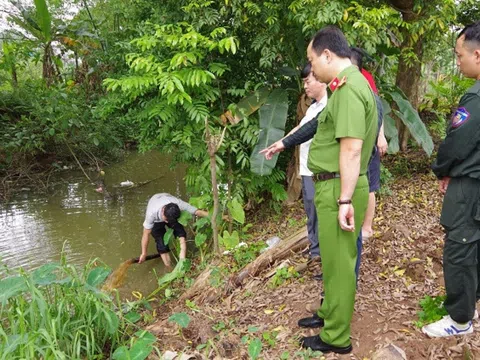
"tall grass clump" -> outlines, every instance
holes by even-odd
[[[115,349],[122,348],[121,353],[129,352],[123,344],[132,343],[129,333],[133,333],[134,325],[123,316],[119,298],[112,298],[98,289],[108,275],[111,269],[103,266],[95,267],[93,260],[80,270],[62,260],[62,263],[49,263],[32,272],[27,272],[21,269],[14,272],[9,271],[10,276],[0,280],[0,359],[95,359],[110,358]],[[114,356],[115,359],[123,356]]]

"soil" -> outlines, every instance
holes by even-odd
[[[418,320],[419,300],[426,295],[444,294],[442,264],[443,231],[438,222],[442,201],[435,178],[430,174],[422,174],[397,180],[390,187],[392,195],[380,198],[377,205],[374,236],[365,242],[352,327],[353,353],[346,355],[326,354],[325,359],[370,359],[375,350],[392,343],[404,350],[408,359],[480,359],[480,322],[476,322],[474,333],[463,337],[432,339],[423,334],[415,324]],[[162,354],[165,350],[182,351],[199,359],[248,359],[248,342],[242,344],[242,337],[262,339],[263,345],[259,359],[279,359],[287,351],[289,359],[305,359],[322,358],[318,353],[314,356],[300,348],[298,340],[301,336],[317,334],[319,330],[308,330],[297,327],[297,320],[309,315],[304,306],[321,296],[322,282],[313,279],[313,275],[321,272],[321,264],[311,263],[308,268],[297,277],[276,288],[269,287],[269,279],[265,275],[273,269],[268,269],[260,276],[247,281],[246,285],[211,303],[195,304],[197,310],[172,301],[157,309],[158,321],[146,328],[157,334]],[[297,231],[305,216],[300,200],[294,207],[284,209],[284,214],[267,226],[259,223],[252,228],[263,242],[271,236]],[[177,325],[168,321],[168,317],[175,312],[186,312],[192,321],[181,333]],[[293,265],[306,262],[302,254],[293,254],[288,261]],[[195,350],[200,344],[208,344],[203,349]]]

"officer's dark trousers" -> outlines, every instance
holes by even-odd
[[[476,302],[480,297],[479,281],[480,277],[480,214],[480,180],[465,177],[451,179],[445,195],[442,211],[441,222],[446,231],[443,264],[447,297],[445,304],[447,311],[453,320],[460,323],[466,323],[473,318]]]

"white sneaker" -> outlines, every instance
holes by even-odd
[[[455,322],[448,314],[440,320],[434,323],[427,325],[422,328],[422,332],[431,337],[444,337],[460,335],[464,335],[468,334],[473,333],[472,321],[462,324]]]

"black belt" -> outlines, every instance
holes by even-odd
[[[315,182],[318,181],[324,181],[336,178],[340,178],[340,175],[341,174],[332,172],[333,173],[320,173],[312,175],[312,177]]]

